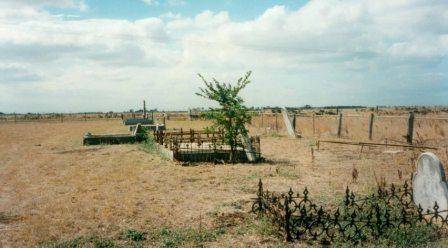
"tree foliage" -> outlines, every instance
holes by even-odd
[[[239,140],[241,135],[247,135],[248,131],[244,125],[251,121],[251,116],[249,115],[247,107],[244,106],[244,100],[239,95],[240,91],[250,83],[249,78],[251,74],[250,70],[243,77],[239,78],[235,86],[231,85],[232,84],[221,83],[212,77],[212,81],[207,81],[201,74],[197,74],[206,86],[200,89],[200,92],[196,93],[197,95],[210,100],[215,101],[219,104],[219,108],[210,108],[210,111],[207,113],[208,117],[214,121],[213,127],[222,130],[224,133],[225,142],[230,146],[232,155],[231,161],[233,161],[235,152],[240,143]]]

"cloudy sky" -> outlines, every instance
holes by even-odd
[[[208,106],[208,102],[194,95],[201,83],[196,74],[200,73],[209,78],[214,77],[223,82],[233,82],[247,71],[253,70],[252,82],[244,91],[248,106],[358,105],[448,105],[448,0],[351,0],[283,1],[229,0],[225,1],[185,0],[0,0],[0,112],[50,112],[119,111],[138,108],[142,99],[146,99],[154,109],[183,109]]]

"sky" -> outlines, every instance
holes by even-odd
[[[233,83],[247,71],[252,71],[251,82],[242,93],[247,106],[360,105],[448,105],[448,0],[351,0],[283,1],[227,0],[221,1],[189,0],[0,0],[0,112],[62,112],[121,111],[140,108],[143,98],[153,108],[168,110],[185,110],[189,108],[212,106],[210,102],[193,94],[203,85],[197,74],[223,82]]]

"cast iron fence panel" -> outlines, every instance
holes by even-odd
[[[192,130],[186,131],[182,130],[172,130],[168,131],[162,130],[154,131],[154,141],[159,144],[172,151],[175,159],[179,161],[198,162],[227,162],[231,160],[231,148],[224,139],[224,134],[222,130],[217,131],[201,130]],[[240,140],[237,140],[236,148],[235,148],[233,156],[234,162],[247,162],[246,147]],[[261,154],[256,153],[255,156],[260,157]]]
[[[336,240],[344,240],[356,243],[370,239],[379,237],[392,228],[409,227],[419,225],[426,225],[432,228],[439,235],[446,234],[448,222],[447,210],[440,211],[436,201],[432,211],[424,211],[421,206],[416,206],[413,202],[412,189],[406,182],[399,188],[392,184],[389,188],[378,188],[377,192],[366,197],[360,198],[347,188],[345,194],[343,202],[336,208],[320,206],[310,200],[308,188],[304,189],[302,194],[294,193],[291,188],[287,193],[277,194],[264,189],[260,178],[257,196],[252,206],[252,211],[261,215],[266,215],[279,228],[279,232],[284,235],[287,241],[300,240],[308,240],[317,241],[323,244],[330,244]]]

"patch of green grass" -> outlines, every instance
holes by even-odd
[[[262,216],[256,219],[254,219],[250,218],[236,229],[236,233],[239,235],[242,235],[250,233],[255,233],[259,235],[264,236],[279,237],[279,233],[277,229],[268,218]]]
[[[69,240],[53,242],[39,246],[42,248],[79,248],[84,247],[105,248],[113,248],[117,247],[113,241],[109,239],[94,236],[94,237],[87,238],[83,237],[79,237]]]
[[[46,243],[40,246],[42,248],[82,248],[87,247],[92,248],[113,248],[125,246],[123,247],[164,247],[168,248],[181,247],[202,247],[206,244],[204,243],[216,241],[217,237],[226,233],[226,228],[207,229],[199,228],[200,229],[190,228],[170,228],[164,227],[157,229],[153,229],[147,232],[132,229],[128,229],[123,232],[120,237],[116,237],[117,241],[122,240],[118,243],[123,243],[123,237],[132,242],[119,245],[111,239],[96,236],[88,237],[78,237],[70,240],[66,240]]]
[[[160,147],[159,146],[155,141],[153,136],[151,135],[146,134],[145,139],[144,141],[140,143],[141,149],[146,152],[153,154],[156,154],[166,159],[168,159],[167,155],[162,152]]]
[[[82,237],[78,237],[71,240],[63,241],[62,241],[46,244],[41,246],[41,248],[73,248],[82,247],[81,245],[86,241],[81,238]]]
[[[307,146],[312,147],[316,146],[317,145],[317,141],[313,138],[310,138],[307,143]]]
[[[416,215],[414,218],[410,219],[410,223],[399,227],[385,228],[382,229],[382,233],[378,238],[370,235],[363,236],[362,240],[360,236],[358,241],[364,246],[383,247],[428,247],[429,243],[436,241],[441,238],[437,235],[436,226],[429,226],[425,223],[419,222]],[[365,202],[366,205],[379,206],[382,215],[384,213],[384,209],[388,209],[388,212],[392,219],[399,219],[401,215],[402,207],[400,203],[392,204],[385,204],[384,202],[373,199]],[[352,245],[351,241],[346,240],[341,236],[339,240],[335,242],[335,246],[342,247],[348,247]],[[369,218],[368,211],[358,213],[358,217],[364,219]],[[339,207],[343,213],[345,211],[351,212],[350,208],[346,208],[342,203]]]
[[[106,239],[100,237],[98,238],[99,237],[95,238],[92,241],[94,248],[112,248],[117,247],[112,240]]]
[[[148,234],[148,239],[154,242],[157,247],[165,247],[170,248],[187,246],[188,247],[202,247],[206,242],[210,242],[215,241],[218,236],[224,234],[225,230],[221,229],[211,230],[204,229],[184,228],[163,228],[154,230]]]
[[[255,224],[255,226],[254,226],[257,233],[263,236],[276,236],[278,235],[278,231],[276,227],[266,218],[260,218]]]
[[[265,175],[262,175],[257,172],[253,172],[255,173],[252,173],[247,176],[246,175],[246,179],[251,180],[255,180],[255,179],[257,180],[264,177],[274,177],[275,175],[276,174],[272,173],[271,172]]]
[[[357,246],[366,247],[396,248],[419,247],[446,247],[447,243],[447,240],[437,236],[433,228],[429,226],[422,224],[411,226],[405,226],[397,228],[388,229],[386,233],[376,240],[372,240],[368,242],[358,244]],[[346,240],[340,240],[332,244],[333,247],[347,247],[347,248],[355,246],[353,243]]]
[[[293,179],[296,179],[300,177],[293,171],[282,169],[281,168],[278,172],[278,175],[282,177]]]
[[[402,248],[409,247],[420,247],[425,246],[430,243],[434,241],[438,238],[433,228],[426,225],[420,224],[413,226],[409,227],[405,227],[395,228],[388,230],[382,238],[378,240],[378,244],[391,247],[398,247]]]
[[[136,242],[143,241],[145,238],[145,233],[137,230],[129,229],[124,232],[124,235],[126,238]]]
[[[153,136],[151,135],[146,135],[145,138],[145,142],[144,140],[141,144],[142,149],[150,153],[157,153],[158,151],[158,147],[155,141]]]
[[[261,176],[257,173],[252,173],[246,177],[248,180],[253,180],[261,178],[259,177]]]

